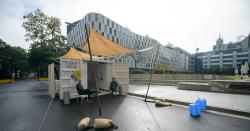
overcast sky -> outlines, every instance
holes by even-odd
[[[89,12],[98,12],[113,20],[123,26],[128,28],[133,32],[143,35],[148,35],[164,45],[171,43],[175,46],[178,46],[191,53],[194,53],[196,47],[200,47],[200,51],[207,51],[211,50],[219,34],[223,37],[225,42],[236,41],[236,37],[240,35],[248,35],[250,32],[250,0],[0,0],[0,38],[11,45],[18,46],[28,49],[30,44],[24,40],[25,29],[21,26],[23,21],[22,16],[27,13],[39,8],[50,16],[55,16],[60,18],[62,22],[62,31],[65,36],[66,34],[66,26],[63,22],[73,22],[82,18]]]

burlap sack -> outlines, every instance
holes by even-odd
[[[80,131],[84,130],[89,124],[90,122],[90,118],[88,117],[86,117],[80,121],[77,127],[77,130]]]
[[[155,106],[170,106],[172,105],[166,102],[164,102],[157,100],[155,102]]]
[[[94,128],[107,128],[111,127],[112,123],[112,120],[108,119],[101,118],[99,119],[95,119],[94,124]]]
[[[165,98],[161,97],[156,97],[155,96],[154,101],[159,100],[157,101],[165,102]]]

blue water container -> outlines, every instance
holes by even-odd
[[[206,110],[207,102],[206,104],[206,99],[201,99],[200,102],[202,106],[201,105],[201,110],[204,111]]]
[[[197,117],[195,116],[200,116],[201,111],[200,110],[200,109],[196,103],[192,103],[190,104],[189,105],[189,112],[190,116]]]
[[[205,111],[206,109],[206,101],[207,100],[198,98],[196,101],[196,103],[199,107],[201,111]]]
[[[201,112],[202,108],[202,103],[200,98],[198,98],[195,102],[195,103],[197,106],[198,110],[200,110]]]

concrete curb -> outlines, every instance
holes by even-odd
[[[212,110],[210,111],[215,111],[225,113],[236,115],[245,117],[249,117],[250,119],[250,113],[248,112],[247,112],[236,110],[229,109],[217,107],[209,106],[207,106],[207,110],[209,111]],[[189,107],[187,106],[191,103],[179,101],[174,100],[166,99],[166,103],[167,102],[175,104],[184,106]],[[144,97],[146,96],[144,95],[132,93],[128,93],[128,95],[139,97],[145,98]],[[154,99],[154,97],[150,96],[148,96],[148,99]]]
[[[157,85],[172,86],[176,86],[178,89],[183,90],[199,91],[207,92],[220,93],[224,93],[235,94],[246,95],[250,95],[250,91],[246,90],[240,90],[232,89],[228,89],[216,87],[217,89],[221,89],[219,90],[213,90],[211,89],[215,87],[211,86],[209,86],[209,89],[201,90],[203,89],[189,89],[185,88],[187,89],[178,88],[178,84],[176,83],[177,84],[171,83],[157,83],[153,82],[150,84]],[[146,85],[149,83],[142,83],[136,82],[138,83],[131,83],[129,84],[140,85]]]

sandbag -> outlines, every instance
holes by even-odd
[[[94,124],[94,128],[98,129],[101,128],[112,128],[116,129],[119,127],[115,125],[112,121],[113,120],[108,119],[100,118],[99,119],[95,119]]]
[[[166,102],[161,102],[163,101],[156,100],[155,102],[155,106],[170,106],[173,105]]]
[[[157,101],[165,102],[165,98],[161,97],[156,97],[155,96],[154,101],[159,100]]]
[[[86,117],[80,121],[77,127],[77,130],[79,131],[83,131],[81,130],[87,129],[85,128],[89,125],[90,121],[90,118],[88,117]]]

